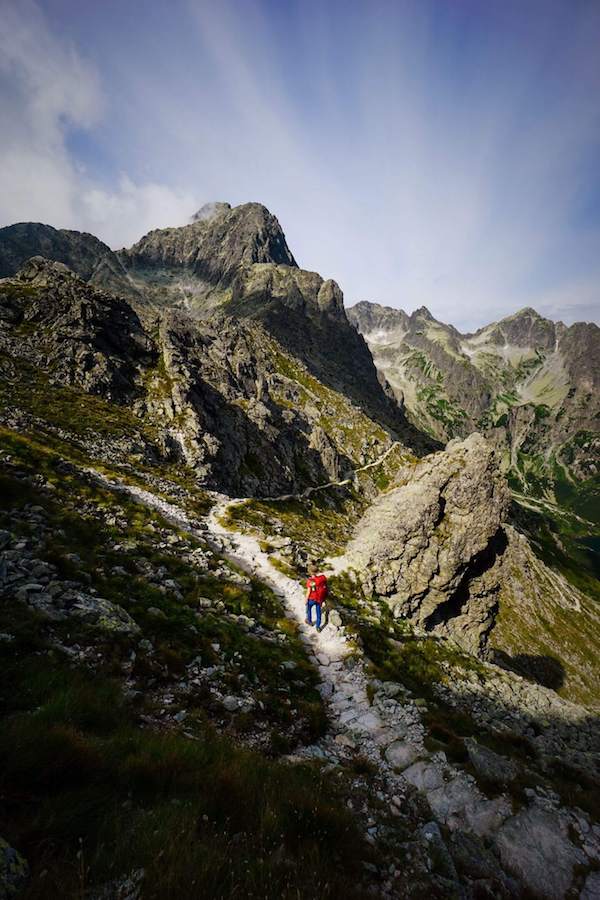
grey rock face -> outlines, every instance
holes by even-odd
[[[599,900],[600,896],[600,872],[593,872],[588,875],[582,891],[580,895],[580,900]]]
[[[490,783],[501,785],[509,784],[518,775],[518,768],[514,762],[487,748],[471,738],[466,738],[465,743],[470,761],[479,777]]]
[[[495,838],[495,844],[499,852],[503,866],[531,890],[534,896],[551,900],[563,900],[572,884],[575,865],[586,863],[585,855],[569,841],[567,826],[560,815],[534,806],[524,810],[508,820],[500,829]],[[548,877],[550,871],[553,877]]]
[[[182,311],[137,314],[130,305],[82,281],[61,264],[34,257],[15,278],[0,281],[0,348],[17,364],[26,361],[55,382],[80,388],[130,409],[133,429],[139,421],[138,433],[111,437],[114,453],[135,453],[149,462],[177,459],[192,469],[197,477],[212,485],[248,495],[274,495],[345,477],[363,458],[363,449],[377,456],[393,440],[376,421],[357,408],[341,391],[335,393],[312,376],[302,361],[286,353],[260,323],[249,317],[242,320],[216,313],[201,322]],[[328,308],[336,302],[336,291],[315,275],[314,315],[319,316],[318,296]],[[374,409],[384,396],[375,377]],[[311,328],[309,311],[304,318],[306,331]]]
[[[214,307],[228,298],[227,292],[240,266],[256,263],[271,263],[295,267],[296,263],[277,219],[261,204],[249,203],[231,209],[228,204],[209,204],[196,213],[191,224],[183,227],[152,230],[131,248],[119,252],[119,259],[133,281],[141,292],[160,306],[171,305],[184,306],[198,313]]]
[[[461,346],[461,336],[453,327],[437,322],[424,306],[409,315],[401,311],[366,302],[362,302],[349,309],[348,316],[368,343],[379,371],[387,379],[412,420],[442,442],[456,436],[465,436],[474,430],[491,397],[491,387],[475,366],[471,365]]]
[[[450,620],[463,616],[456,631],[463,644],[478,645],[481,635],[489,627],[493,595],[493,584],[484,592],[479,584],[473,597],[469,585],[491,566],[502,547],[501,524],[507,512],[509,500],[508,487],[499,475],[494,450],[479,434],[473,434],[465,442],[451,442],[446,451],[429,456],[415,466],[407,483],[387,493],[376,501],[361,521],[344,561],[359,572],[365,591],[385,598],[397,613],[427,628],[442,626]]]
[[[232,285],[232,298],[226,309],[237,317],[259,322],[289,353],[301,358],[311,373],[329,387],[341,391],[364,410],[401,434],[408,444],[433,449],[433,445],[411,427],[395,401],[391,399],[386,384],[380,382],[371,354],[363,338],[349,322],[344,308],[342,291],[333,280],[324,280],[316,273],[279,265],[255,265],[242,267]]]
[[[127,303],[86,284],[61,263],[47,261],[41,257],[34,257],[27,262],[13,280],[0,281],[0,320],[17,328],[12,348],[50,372],[63,383],[80,386],[90,393],[101,394],[108,398],[122,402],[133,397],[137,390],[135,383],[142,366],[152,361],[156,354],[153,344],[144,331],[137,315]],[[22,336],[23,327],[34,334],[29,338]],[[6,343],[11,337],[7,331],[3,336]]]
[[[418,756],[418,752],[412,744],[405,743],[401,741],[395,741],[387,747],[385,754],[386,759],[394,769],[402,770],[406,768],[414,762]]]
[[[116,254],[105,244],[91,234],[61,229],[38,223],[20,223],[0,229],[0,278],[14,275],[29,258],[39,256],[64,264],[81,278],[115,294],[137,300],[141,298]]]
[[[204,204],[191,218],[191,223],[196,222],[209,221],[221,214],[225,214],[231,210],[231,206],[229,203],[215,201]]]
[[[190,226],[152,231],[131,248],[120,252],[120,260],[141,292],[158,305],[184,307],[197,317],[205,317],[218,308],[238,318],[256,320],[293,355],[300,358],[317,378],[337,390],[342,390],[356,403],[389,426],[403,431],[408,441],[424,441],[408,425],[385,384],[381,384],[370,353],[363,339],[349,323],[344,310],[342,292],[335,282],[298,268],[278,221],[263,205],[252,203],[230,209],[227,204],[211,204],[201,209]]]
[[[116,254],[89,235],[59,232],[46,226],[13,226],[0,232],[0,261],[4,251],[7,275],[35,252],[71,266],[83,279],[160,308],[182,308],[196,319],[210,317],[217,311],[259,323],[293,356],[300,359],[312,374],[329,387],[343,394],[386,427],[396,430],[413,448],[431,449],[433,445],[408,424],[385,383],[381,382],[366,344],[346,318],[341,291],[336,283],[298,268],[277,219],[263,206],[254,202],[231,209],[228,204],[216,203],[201,208],[190,225],[152,231],[131,248]],[[97,353],[93,360],[78,358],[68,384],[102,363]],[[111,322],[112,345],[122,330],[117,322]],[[6,304],[5,321],[18,314],[13,305]],[[260,372],[255,390],[257,397],[264,382]],[[138,303],[139,312],[149,319],[152,314]],[[106,348],[113,357],[115,349],[106,341]],[[72,322],[71,333],[77,337],[78,330]],[[92,375],[91,390],[99,372]],[[100,277],[110,269],[112,276]]]
[[[130,615],[119,605],[98,596],[78,590],[68,589],[55,595],[36,586],[39,590],[32,591],[29,584],[16,591],[16,598],[26,603],[33,609],[52,620],[59,621],[73,616],[103,631],[131,635],[139,634],[140,629]]]

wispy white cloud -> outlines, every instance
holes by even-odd
[[[106,102],[98,72],[75,48],[54,33],[40,8],[31,0],[3,1],[0,8],[0,116],[2,123],[2,137],[0,141],[0,225],[29,220],[91,231],[115,246],[126,243],[150,228],[186,222],[195,201],[193,195],[151,182],[136,183],[123,173],[117,183],[109,187],[95,181],[68,149],[68,136],[77,130],[88,130],[99,124],[106,111]]]
[[[108,3],[104,31],[88,27],[85,5],[73,5],[60,38],[34,5],[14,7],[6,35],[13,55],[0,66],[19,77],[2,99],[14,122],[11,140],[0,145],[0,214],[3,220],[34,218],[94,231],[114,246],[132,242],[149,228],[183,222],[203,200],[262,201],[278,215],[298,262],[340,282],[348,304],[364,298],[410,309],[426,303],[438,317],[468,329],[527,304],[560,316],[567,307],[586,319],[600,315],[592,285],[600,281],[600,208],[585,221],[582,211],[591,196],[600,206],[600,182],[592,157],[600,145],[600,7],[566,0],[452,4],[415,0],[371,6],[358,2],[266,4],[257,0],[175,0],[168,8],[150,3],[152,14],[136,19],[136,44],[125,38]],[[67,134],[72,129],[88,129],[113,163],[108,167],[68,151]],[[32,64],[31,43],[43,48]]]
[[[190,219],[190,211],[195,209],[195,198],[191,193],[176,191],[164,185],[150,182],[135,184],[127,175],[123,174],[114,190],[108,191],[98,187],[89,186],[82,195],[83,216],[90,230],[99,236],[106,235],[106,239],[115,248],[129,245],[137,238],[155,228],[184,224]]]

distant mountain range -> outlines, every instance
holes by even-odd
[[[409,315],[403,311],[364,301],[348,310],[348,316],[367,340],[377,367],[392,387],[398,400],[414,424],[442,442],[480,430],[499,448],[515,489],[529,491],[561,502],[571,500],[582,515],[598,520],[598,477],[600,470],[600,329],[596,324],[577,323],[569,327],[544,318],[529,307],[469,334],[461,334],[455,327],[437,321],[424,306]]]

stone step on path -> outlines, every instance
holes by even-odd
[[[425,796],[437,821],[456,833],[469,832],[480,838],[491,839],[505,869],[514,873],[536,898],[561,900],[570,889],[578,867],[596,866],[600,861],[600,829],[588,839],[591,849],[585,853],[569,839],[578,811],[539,808],[536,800],[526,809],[514,813],[510,799],[503,795],[490,800],[480,791],[473,777],[449,763],[444,753],[429,753],[424,744],[426,733],[417,705],[402,693],[402,687],[379,683],[370,703],[368,687],[371,682],[358,652],[349,645],[343,628],[327,625],[321,633],[305,624],[304,589],[270,564],[269,557],[253,536],[225,529],[220,520],[230,506],[242,501],[215,494],[215,506],[199,528],[183,510],[145,490],[106,479],[101,473],[94,473],[102,483],[126,494],[158,512],[178,527],[211,544],[230,561],[271,587],[282,600],[288,616],[299,625],[299,633],[321,677],[320,691],[330,710],[331,731],[315,746],[302,749],[305,755],[343,763],[357,752],[376,766],[392,787],[392,793],[402,797],[410,784]],[[593,871],[587,877],[582,897],[596,897]]]

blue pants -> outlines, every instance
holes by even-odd
[[[312,625],[312,609],[314,608],[316,612],[316,627],[320,629],[321,623],[321,604],[315,601],[309,600],[306,605],[306,616],[308,623]]]

